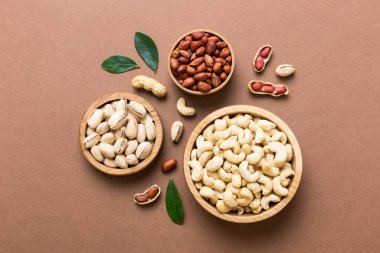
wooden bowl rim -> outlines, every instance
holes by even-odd
[[[219,218],[230,222],[241,223],[251,223],[261,221],[271,217],[279,212],[288,204],[295,194],[298,188],[301,179],[302,171],[302,156],[299,144],[294,134],[284,121],[274,114],[262,108],[248,105],[234,105],[219,109],[206,116],[195,128],[189,138],[185,149],[183,161],[184,161],[184,174],[187,185],[193,196],[196,200],[206,211]],[[289,187],[288,188],[290,193],[279,202],[268,209],[258,214],[251,213],[242,215],[232,214],[231,213],[225,214],[219,213],[216,208],[200,196],[199,192],[195,187],[191,177],[190,169],[187,162],[190,160],[190,155],[195,143],[197,136],[213,121],[226,115],[233,115],[239,113],[247,113],[266,119],[270,120],[276,124],[277,128],[285,132],[288,138],[288,142],[292,144],[294,153],[292,162],[292,166],[295,172],[293,179]]]
[[[183,35],[178,39],[176,41],[171,48],[169,52],[168,59],[168,71],[170,76],[172,80],[176,85],[178,87],[182,90],[189,94],[200,96],[206,96],[215,93],[225,87],[230,80],[233,74],[236,62],[235,60],[235,56],[232,48],[230,44],[223,36],[216,32],[208,29],[196,29],[186,33]],[[226,79],[223,83],[216,88],[215,89],[211,89],[209,93],[203,93],[199,91],[195,91],[182,87],[182,86],[174,76],[171,71],[170,64],[170,62],[171,54],[180,41],[188,35],[192,33],[197,31],[201,31],[209,33],[217,36],[223,40],[228,46],[230,50],[232,59],[231,66],[231,70]]]
[[[161,148],[162,144],[163,137],[162,124],[157,112],[151,104],[143,98],[137,95],[131,93],[121,92],[115,92],[117,93],[108,94],[101,97],[97,99],[89,106],[84,115],[81,121],[80,125],[79,134],[80,146],[83,154],[89,163],[97,169],[107,174],[113,175],[120,176],[128,175],[136,173],[144,169],[152,163],[157,156]],[[135,166],[124,169],[111,168],[99,162],[93,157],[88,149],[84,147],[83,143],[86,133],[87,121],[88,117],[92,114],[94,110],[100,107],[106,103],[117,100],[123,98],[141,103],[150,113],[154,121],[156,128],[156,138],[153,146],[152,151],[148,157],[141,162]]]

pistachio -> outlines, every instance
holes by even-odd
[[[134,139],[136,138],[138,129],[137,128],[137,120],[133,117],[131,117],[127,124],[125,132],[126,137],[129,139]]]
[[[136,156],[137,155],[131,154],[130,154],[126,156],[126,162],[129,164],[127,165],[131,165],[134,166],[138,164],[139,162]]]
[[[125,151],[125,155],[129,155],[135,153],[136,150],[138,146],[138,141],[136,140],[131,140],[127,142],[129,143],[128,144],[127,147]]]
[[[116,104],[116,108],[115,106],[116,111],[120,111],[126,113],[127,111],[127,101],[123,99],[120,99]]]
[[[98,134],[102,135],[108,132],[109,130],[109,126],[107,122],[103,122],[101,123],[97,126],[96,131]]]
[[[129,108],[130,112],[136,116],[141,119],[146,117],[147,112],[144,106],[139,103],[135,101],[130,101],[128,105],[128,110]]]
[[[122,127],[117,130],[116,130],[114,134],[115,134],[115,138],[116,140],[122,138],[122,137],[126,137],[125,132],[126,128],[124,126]]]
[[[136,157],[141,160],[146,158],[147,157],[148,157],[152,150],[152,144],[149,142],[143,142],[139,144],[136,150]]]
[[[113,144],[115,141],[115,135],[113,133],[109,132],[105,134],[101,137],[100,142],[103,143]]]
[[[106,104],[103,109],[104,111],[104,115],[105,113],[106,118],[110,118],[115,112],[116,111],[115,107],[111,104]]]
[[[125,112],[121,111],[117,111],[109,118],[108,122],[109,126],[112,130],[116,130],[123,126],[127,119],[126,116]]]
[[[123,169],[128,168],[128,165],[126,161],[126,156],[124,155],[118,155],[115,157],[115,161],[118,166],[119,167]]]
[[[99,144],[100,139],[100,135],[97,133],[93,133],[91,134],[84,139],[83,143],[86,148],[90,148],[97,144],[98,142]]]
[[[90,151],[92,155],[98,162],[102,162],[104,161],[104,157],[101,153],[98,146],[96,145],[92,147]]]
[[[86,130],[86,136],[90,135],[91,134],[97,132],[95,130],[90,127],[87,127]]]
[[[98,145],[100,153],[106,158],[114,158],[115,156],[115,154],[113,150],[113,145],[106,143],[101,143]]]
[[[114,153],[118,154],[122,154],[125,150],[127,146],[128,142],[127,139],[126,139],[122,137],[123,138],[119,138],[115,143],[113,147],[113,149]]]
[[[145,123],[146,136],[148,141],[153,141],[156,137],[156,128],[154,122],[150,120],[146,120]],[[148,118],[147,116],[146,118]]]
[[[102,121],[104,117],[104,113],[103,110],[99,109],[96,109],[90,117],[88,118],[87,123],[92,129],[96,129],[96,128]]]
[[[103,162],[106,166],[113,168],[119,167],[118,166],[114,159],[105,158]]]
[[[278,76],[282,77],[286,77],[292,75],[295,71],[295,67],[293,65],[287,64],[283,64],[278,66],[277,67],[275,71]]]
[[[177,143],[179,140],[183,132],[183,123],[180,121],[176,121],[172,124],[171,133],[171,138],[174,143]]]
[[[145,141],[147,136],[145,126],[144,124],[138,124],[137,129],[137,136],[136,138],[138,141],[140,143]]]

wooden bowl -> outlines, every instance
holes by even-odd
[[[272,113],[259,107],[244,105],[234,105],[236,106],[231,106],[220,109],[210,114],[201,121],[196,127],[189,138],[184,155],[184,174],[188,187],[196,200],[206,211],[219,218],[230,222],[243,223],[250,223],[264,220],[276,214],[284,208],[288,204],[295,194],[300,182],[302,173],[302,157],[299,145],[295,136],[285,122]],[[286,197],[282,198],[281,201],[271,206],[268,210],[263,210],[260,214],[246,213],[239,215],[232,213],[222,214],[211,204],[200,196],[199,192],[195,187],[191,177],[190,167],[188,166],[188,162],[190,159],[190,155],[195,143],[197,136],[200,135],[205,128],[216,119],[220,118],[226,115],[233,115],[240,113],[248,113],[252,115],[272,121],[277,125],[277,128],[284,132],[288,136],[288,141],[293,147],[294,156],[292,162],[292,168],[294,169],[295,173],[291,183],[288,187],[289,193]]]
[[[169,52],[168,61],[168,71],[171,78],[176,85],[178,87],[185,92],[193,95],[202,96],[209,95],[214,93],[222,89],[229,82],[231,77],[232,77],[235,65],[235,58],[234,53],[230,44],[223,36],[216,32],[206,29],[197,29],[188,32],[183,35],[174,43]],[[170,66],[170,61],[171,55],[173,51],[182,39],[194,32],[198,32],[196,31],[201,31],[209,33],[217,36],[225,42],[228,46],[230,50],[232,58],[231,67],[231,71],[224,82],[220,84],[217,88],[211,89],[209,92],[205,93],[198,91],[194,91],[186,88],[181,85],[177,79],[172,73]]]
[[[160,119],[156,111],[152,105],[148,102],[139,96],[129,93],[119,92],[106,95],[98,99],[88,108],[83,117],[80,124],[80,130],[79,134],[80,144],[83,154],[90,164],[99,170],[107,174],[120,176],[133,174],[138,172],[142,170],[151,164],[158,154],[161,148],[162,144],[163,135],[162,126]],[[93,157],[88,149],[84,147],[83,142],[86,135],[87,120],[89,116],[90,117],[94,110],[111,101],[122,99],[125,99],[135,101],[141,103],[147,110],[151,115],[154,121],[156,128],[156,138],[151,152],[149,156],[138,164],[134,166],[125,169],[117,168],[112,168],[105,165],[99,162]]]

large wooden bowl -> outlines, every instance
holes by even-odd
[[[198,29],[187,32],[183,35],[174,43],[169,52],[168,59],[168,71],[170,76],[172,80],[176,85],[178,87],[185,92],[193,95],[202,96],[209,95],[214,93],[220,90],[227,85],[227,84],[230,80],[233,74],[235,66],[235,57],[234,53],[230,44],[223,36],[218,33],[211,30],[205,29]],[[217,36],[225,42],[228,46],[230,50],[232,59],[231,66],[231,70],[226,79],[216,88],[210,90],[209,92],[205,93],[198,91],[194,91],[186,88],[181,85],[178,80],[172,73],[170,66],[170,61],[171,55],[173,51],[177,46],[181,40],[185,38],[187,36],[197,31],[201,31],[209,33]]]
[[[80,130],[79,134],[80,138],[80,146],[83,154],[90,164],[99,170],[107,174],[120,176],[133,174],[138,172],[142,170],[151,164],[158,154],[162,145],[163,134],[161,121],[156,111],[152,105],[148,102],[139,96],[129,93],[119,92],[106,95],[98,99],[88,108],[83,117],[80,124]],[[83,143],[86,133],[87,121],[88,117],[90,117],[94,110],[111,101],[122,99],[125,99],[135,101],[141,103],[147,110],[151,115],[154,121],[156,128],[156,138],[151,152],[149,156],[138,164],[134,166],[125,169],[117,168],[112,168],[105,165],[99,162],[93,157],[88,149],[84,147]]]
[[[236,106],[231,106],[220,109],[210,114],[199,123],[193,131],[187,143],[184,155],[184,174],[188,187],[196,200],[206,211],[219,218],[227,221],[239,223],[250,223],[264,220],[276,214],[284,208],[288,204],[295,194],[300,183],[302,172],[302,157],[300,147],[294,134],[284,121],[272,113],[259,107],[244,105],[234,105]],[[252,115],[272,121],[277,125],[277,128],[286,133],[289,142],[293,147],[294,154],[292,162],[292,167],[295,172],[295,174],[290,185],[288,187],[290,193],[279,202],[272,206],[267,210],[263,210],[260,214],[246,213],[239,215],[232,213],[222,214],[211,204],[200,196],[199,192],[195,187],[191,177],[190,167],[188,166],[188,162],[190,159],[190,155],[195,143],[197,136],[201,134],[206,127],[216,119],[220,118],[226,115],[233,115],[239,113],[248,113]]]

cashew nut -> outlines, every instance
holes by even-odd
[[[233,136],[237,136],[238,139],[240,139],[244,138],[244,132],[243,128],[240,127],[236,125],[232,125],[227,129],[230,129],[232,137]]]
[[[288,144],[285,145],[285,146],[287,153],[287,157],[286,161],[291,161],[293,158],[293,150],[292,145],[288,143]]]
[[[261,212],[262,210],[262,206],[258,207],[260,208],[254,209],[251,211],[256,214],[257,214]]]
[[[244,207],[238,206],[233,209],[236,210],[238,215],[242,215],[243,214],[245,210]]]
[[[275,152],[275,157],[273,161],[273,164],[278,167],[281,167],[286,162],[288,154],[287,155],[287,151],[285,147],[282,143],[278,142],[271,142],[269,143],[268,144],[268,148],[273,152]]]
[[[196,189],[200,190],[203,186],[203,184],[200,180],[199,182],[195,182],[194,184],[196,188]]]
[[[213,139],[217,141],[221,139],[225,140],[230,137],[231,133],[231,130],[228,128],[222,131],[215,131],[213,134]]]
[[[192,160],[196,160],[197,158],[196,154],[197,156],[197,150],[195,149],[193,149],[191,153],[190,158]]]
[[[263,142],[265,138],[265,134],[262,128],[255,124],[253,124],[253,126],[255,133],[255,142],[257,143],[261,143]]]
[[[214,189],[218,191],[223,191],[226,187],[226,186],[225,182],[219,179],[215,179],[214,184],[212,187]]]
[[[181,97],[181,98],[178,99],[177,104],[177,108],[178,112],[184,116],[192,116],[196,113],[195,109],[191,107],[187,107],[186,104],[185,99]]]
[[[233,152],[236,154],[240,152],[240,147],[239,143],[235,140],[231,138],[225,140],[220,143],[219,148],[223,150],[229,149],[233,149]]]
[[[226,205],[224,201],[222,200],[218,200],[216,203],[216,207],[219,212],[222,213],[229,213],[227,212],[231,211],[232,208]]]
[[[205,142],[201,142],[199,146],[197,146],[197,157],[201,157],[200,156],[203,152],[213,150],[213,146],[214,147],[212,143],[208,141],[203,141]]]
[[[252,150],[250,145],[248,144],[243,144],[241,148],[242,151],[247,155],[252,153]]]
[[[283,132],[277,132],[272,135],[273,136],[268,136],[267,139],[268,142],[277,141],[281,142],[284,146],[287,142],[287,137],[285,133]]]
[[[268,131],[276,127],[276,123],[275,125],[274,123],[267,120],[265,120],[261,119],[263,120],[258,120],[257,123],[258,126],[265,131]]]
[[[249,124],[249,119],[248,119],[242,115],[240,114],[237,115],[231,119],[227,119],[228,126],[235,125],[236,125],[243,128],[247,128]]]
[[[220,179],[226,182],[231,182],[232,180],[232,173],[227,173],[223,168],[219,168],[218,170],[218,174]]]
[[[280,197],[274,194],[269,194],[271,195],[265,196],[261,199],[261,206],[262,206],[264,210],[268,210],[269,208],[269,203],[272,202],[278,202],[280,201]]]
[[[251,190],[254,194],[261,192],[262,188],[261,189],[261,185],[256,182],[252,183],[248,183],[247,185],[247,188]]]
[[[258,178],[258,182],[262,184],[262,194],[264,195],[268,195],[272,190],[272,180],[268,177],[264,175],[260,175],[259,180]]]
[[[233,173],[232,176],[232,186],[238,188],[242,187],[241,186],[241,175],[239,173],[239,168],[235,165],[233,165],[231,169],[232,173]]]
[[[224,158],[224,152],[223,150],[219,150],[221,149],[217,146],[214,146],[213,149],[214,156],[218,156]]]
[[[216,194],[213,189],[209,188],[211,187],[203,186],[200,190],[199,192],[201,196],[207,199],[209,199],[212,204],[216,204],[216,203],[218,200],[218,198]]]
[[[208,141],[209,141],[214,144],[215,144],[216,140],[214,140],[213,136],[213,132],[215,128],[215,126],[216,125],[212,124],[208,126],[204,129],[204,130],[202,134],[203,135],[205,140]]]
[[[249,205],[249,207],[253,210],[257,209],[261,206],[261,202],[260,199],[254,199]]]
[[[280,176],[282,180],[281,183],[282,186],[286,187],[290,184],[291,180],[288,178],[294,175],[294,171],[292,169],[290,164],[289,163],[285,163],[282,170],[280,172]]]
[[[243,132],[244,133],[243,137],[239,139],[239,143],[242,144],[250,144],[253,138],[252,135],[251,131],[248,129],[244,129]]]
[[[201,164],[203,168],[205,165],[213,156],[214,155],[212,151],[206,151],[202,153],[198,159],[198,160]]]
[[[245,187],[240,190],[240,198],[239,198],[236,200],[239,206],[248,206],[252,201],[254,197],[251,191],[246,187]]]
[[[195,142],[197,147],[201,146],[202,144],[205,140],[204,136],[203,135],[199,135],[196,139],[196,141]]]
[[[215,131],[222,131],[226,129],[227,129],[227,121],[223,119],[216,119],[214,125],[215,123]]]
[[[226,161],[224,161],[223,168],[226,172],[231,172],[232,164],[230,162]]]
[[[216,171],[220,168],[222,167],[224,161],[222,157],[216,156],[215,156],[210,160],[208,161],[205,168],[208,170],[206,171]]]
[[[251,146],[253,153],[247,155],[246,160],[251,164],[255,164],[259,162],[262,158],[264,154],[263,150],[264,149],[259,146],[253,145],[255,146]]]
[[[235,200],[234,195],[231,190],[232,189],[226,189],[224,193],[223,194],[223,200],[226,205],[232,208],[237,207],[238,205],[237,201]]]
[[[238,154],[233,153],[230,149],[224,152],[224,156],[226,160],[234,164],[238,164],[242,162],[245,159],[246,155],[244,152],[241,152]]]
[[[215,180],[213,177],[208,176],[207,171],[206,169],[203,169],[203,175],[202,180],[203,184],[207,186],[212,187],[214,186]]]
[[[278,176],[280,173],[280,171],[278,167],[271,166],[271,163],[267,161],[268,162],[264,162],[264,164],[262,166],[262,171],[265,175],[273,177]]]
[[[281,183],[282,180],[281,176],[278,176],[274,178],[272,182],[273,187],[273,191],[279,196],[287,196],[288,194],[288,189],[282,186]]]
[[[248,162],[246,161],[244,161],[240,163],[239,168],[240,173],[241,177],[247,181],[247,182],[252,183],[258,180],[260,176],[260,172],[259,171],[253,172],[255,173],[250,173],[248,169]]]
[[[192,170],[191,171],[192,180],[196,182],[202,180],[203,176],[203,169],[199,161],[195,160],[192,160],[188,162],[188,164]]]

